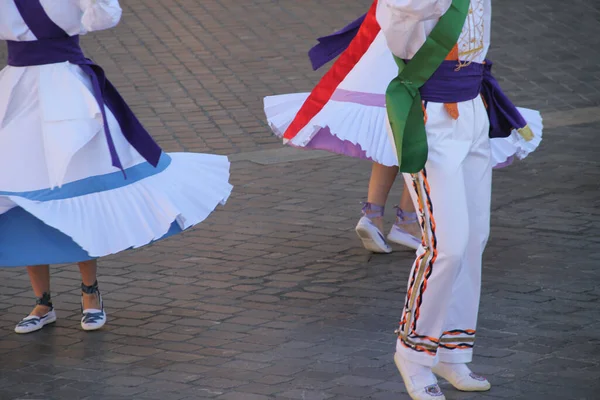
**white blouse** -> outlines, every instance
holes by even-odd
[[[122,11],[118,0],[39,0],[48,15],[55,23],[72,36],[98,30],[108,29],[117,25],[121,17]],[[0,0],[0,40],[25,41],[31,41],[37,39],[27,26],[21,17],[13,0]]]
[[[452,0],[379,0],[377,8],[377,20],[383,31],[390,49],[399,58],[408,59],[412,58],[424,43],[427,37],[436,24],[438,20],[450,7]],[[458,41],[459,59],[463,61],[482,62],[487,54],[490,42],[491,14],[491,0],[471,0],[469,11],[466,21]]]

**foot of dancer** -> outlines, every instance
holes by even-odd
[[[363,215],[359,221],[355,229],[365,248],[375,253],[391,253],[392,249],[387,243],[383,234],[383,221],[384,207],[367,202],[364,206],[362,211]]]
[[[45,326],[56,321],[56,316],[51,299],[50,292],[50,278],[49,265],[39,265],[37,266],[29,266],[27,269],[34,293],[37,298],[35,307],[30,314],[17,324],[15,328],[15,333],[30,333],[41,329]],[[78,263],[82,279],[82,293],[81,297],[82,309],[82,316],[81,325],[84,330],[95,330],[101,328],[106,322],[106,314],[103,308],[102,299],[97,285],[96,276],[97,265],[95,260]]]
[[[388,240],[416,250],[420,244],[421,233],[410,195],[405,185],[397,215],[397,219],[386,239],[382,234],[384,230],[383,217],[383,211],[390,191],[398,174],[398,167],[390,167],[379,164],[373,162],[368,191],[368,200],[363,209],[363,215],[356,227],[356,231],[365,248],[376,253],[390,253],[392,250],[387,241]]]
[[[417,213],[404,211],[413,209],[412,204],[402,205],[405,196],[409,197],[408,191],[405,189],[402,196],[401,206],[396,206],[396,220],[389,233],[388,234],[387,239],[391,242],[405,246],[417,250],[421,243],[421,228],[418,221]]]
[[[82,283],[86,286],[93,286],[96,281],[97,283],[97,263],[95,259],[90,261],[82,262],[78,263],[82,280]],[[99,294],[97,292],[89,293],[82,292],[82,299],[83,309],[101,309]]]
[[[408,393],[413,400],[445,400],[445,397],[438,385],[437,380],[431,368],[406,360],[399,353],[395,353],[394,360],[398,370],[402,377]]]
[[[46,325],[50,324],[56,321],[56,315],[51,301],[50,290],[49,265],[40,265],[38,266],[31,266],[27,267],[28,273],[36,299],[36,305],[29,315],[19,322],[15,328],[15,333],[30,333],[41,329]]]
[[[484,377],[473,373],[465,363],[443,363],[441,362],[432,368],[433,373],[445,379],[454,386],[457,390],[469,392],[474,391],[486,391],[490,390],[491,386],[490,382]]]
[[[83,330],[90,331],[99,329],[105,325],[107,318],[103,306],[102,298],[98,287],[98,283],[96,279],[96,275],[97,265],[95,260],[79,263],[82,280],[81,288],[82,294],[81,302],[82,314],[81,325]]]

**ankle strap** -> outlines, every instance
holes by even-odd
[[[374,217],[382,217],[384,214],[385,206],[380,206],[372,203],[366,202],[364,202],[363,205],[362,211],[363,215],[364,215],[369,218]]]
[[[85,285],[82,281],[81,287],[81,291],[87,294],[94,294],[99,292],[97,279],[93,285],[89,286]]]
[[[395,206],[397,219],[397,223],[400,224],[410,224],[414,223],[418,221],[417,214],[416,212],[406,212],[402,210],[399,206]]]
[[[40,297],[36,299],[36,303],[37,305],[41,305],[52,308],[53,306],[51,301],[51,297],[50,293],[46,292],[44,292],[41,297]]]

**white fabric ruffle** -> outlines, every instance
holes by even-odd
[[[397,158],[385,132],[386,120],[386,114],[385,109],[375,106],[369,106],[348,102],[342,102],[331,100],[323,108],[299,134],[289,142],[292,146],[305,147],[320,129],[328,127],[332,134],[355,145],[360,145],[368,157],[383,165],[392,166],[397,165]],[[309,93],[300,93],[271,96],[264,98],[264,107],[270,127],[276,135],[281,137],[300,109]],[[384,135],[375,135],[371,132],[382,132]]]
[[[164,171],[123,187],[65,199],[45,201],[34,201],[18,196],[0,196],[0,204],[10,201],[15,206],[19,206],[43,222],[69,236],[93,257],[98,257],[116,253],[126,249],[140,247],[164,236],[169,230],[173,222],[177,222],[181,229],[186,229],[203,221],[220,204],[224,204],[230,195],[232,187],[229,183],[229,162],[225,156],[188,153],[170,153],[171,163]]]
[[[511,157],[515,157],[520,160],[524,159],[531,153],[536,150],[542,140],[543,132],[543,122],[541,114],[538,111],[525,108],[518,107],[519,111],[528,124],[534,135],[533,140],[527,141],[516,131],[513,131],[509,137],[505,138],[491,138],[491,146],[492,158],[496,165],[506,163]]]
[[[367,156],[375,162],[388,166],[397,166],[397,159],[393,143],[387,133],[386,109],[382,107],[364,105],[356,103],[330,100],[316,116],[289,143],[294,146],[305,147],[319,130],[328,127],[332,135],[360,146]],[[501,165],[514,156],[520,159],[524,158],[538,147],[542,139],[542,119],[540,113],[534,110],[518,108],[535,135],[533,140],[526,142],[515,130],[508,138],[496,138],[491,140],[492,158],[494,165]],[[284,133],[293,120],[310,93],[295,93],[264,97],[264,110],[269,124],[272,130],[277,136],[282,137]]]

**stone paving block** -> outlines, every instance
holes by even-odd
[[[330,399],[333,395],[318,391],[303,390],[295,389],[293,390],[287,391],[279,394],[278,397],[287,399],[310,400],[325,400]]]
[[[361,376],[357,376],[347,375],[333,381],[336,384],[342,386],[349,386],[370,387],[375,386],[383,382],[381,380],[373,379],[366,378]]]
[[[236,390],[246,393],[258,394],[268,396],[275,396],[276,398],[281,397],[280,393],[285,385],[267,385],[259,383],[252,383],[237,387]]]
[[[266,396],[257,394],[238,392],[230,392],[216,398],[219,400],[268,400],[271,398]]]
[[[328,393],[336,394],[346,396],[351,399],[360,399],[369,398],[372,394],[376,393],[376,389],[374,387],[366,386],[354,386],[341,385],[328,389]]]
[[[410,398],[407,394],[405,395],[399,395],[398,393],[390,392],[376,392],[369,396],[369,399],[376,400],[409,400]],[[335,398],[340,398],[341,400],[341,397],[337,397]]]

